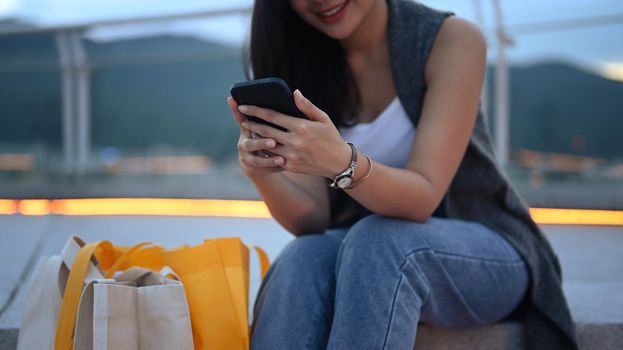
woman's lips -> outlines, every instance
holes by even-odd
[[[321,12],[317,12],[316,14],[323,23],[328,24],[333,24],[338,22],[344,17],[349,0],[343,2],[343,3]]]

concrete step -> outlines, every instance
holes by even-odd
[[[133,244],[141,241],[152,240],[169,247],[184,243],[195,244],[206,238],[235,235],[241,237],[246,243],[262,245],[273,260],[291,237],[272,220],[260,219],[196,218],[188,217],[76,217],[48,216],[40,217],[0,216],[0,262],[2,266],[3,285],[0,289],[0,301],[4,306],[0,318],[0,350],[15,349],[22,308],[29,280],[29,273],[40,256],[58,254],[69,234],[78,234],[88,241],[107,239],[117,244]],[[544,230],[560,259],[563,268],[564,280],[563,286],[575,321],[580,349],[623,349],[623,261],[620,250],[623,245],[623,227],[543,226]],[[450,329],[421,325],[418,330],[416,349],[524,349],[523,330],[522,324],[513,320],[489,326],[470,329]],[[254,295],[258,285],[252,281],[250,293]]]
[[[414,350],[423,350],[427,349],[444,350],[469,349],[504,350],[525,350],[523,327],[520,322],[510,321],[489,326],[470,329],[451,329],[422,325],[418,327],[417,343]],[[588,324],[578,323],[576,329],[579,347],[583,350],[618,350],[623,349],[623,324]],[[0,350],[12,350],[16,349],[19,329],[15,328],[0,329]]]
[[[417,343],[414,350],[434,349],[439,350],[470,349],[503,350],[525,350],[524,329],[521,323],[517,321],[509,321],[493,325],[470,329],[451,329],[422,325],[418,328]],[[615,324],[596,324],[576,323],[577,342],[581,350],[610,350],[623,349],[623,323]]]

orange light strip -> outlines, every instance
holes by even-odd
[[[605,210],[571,209],[537,208],[531,208],[530,213],[534,221],[539,224],[553,224],[576,225],[606,225],[623,226],[623,211]]]
[[[53,200],[51,204],[53,213],[64,215],[147,215],[170,216],[208,216],[231,217],[270,218],[270,214],[264,202],[259,201],[239,200],[195,199],[136,198],[102,198],[100,199],[83,199]]]
[[[17,203],[18,202],[14,200],[0,199],[0,215],[8,215],[17,214],[18,212]]]
[[[193,199],[149,198],[98,198],[96,199],[36,200],[0,200],[0,215],[11,215],[15,214],[30,215],[43,215],[54,214],[74,216],[95,215],[104,215],[187,216],[207,216],[257,218],[271,218],[270,212],[264,202],[247,200]],[[568,209],[542,208],[530,208],[530,214],[537,224],[586,225],[606,225],[623,226],[623,211],[604,210]]]
[[[17,202],[17,206],[19,213],[24,215],[37,216],[47,215],[51,213],[50,208],[50,200],[34,199],[30,199],[28,200],[21,200]]]

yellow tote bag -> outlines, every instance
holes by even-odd
[[[239,320],[226,273],[223,258],[216,240],[211,240],[197,246],[175,249],[165,252],[165,263],[171,267],[180,278],[185,287],[187,298],[189,304],[195,349],[247,349],[248,345],[244,334],[240,332]]]
[[[159,270],[164,266],[169,266],[179,277],[185,288],[191,316],[195,349],[249,349],[248,302],[249,276],[249,256],[248,247],[237,237],[206,240],[197,246],[184,246],[165,251],[160,246],[145,246],[150,243],[142,243],[133,247],[123,247],[115,246],[114,263],[101,268],[107,268],[109,277],[116,271],[136,266]],[[269,266],[269,261],[265,252],[260,247],[254,247],[260,260],[261,276],[263,278]]]
[[[102,249],[96,249],[95,255],[100,267],[104,271],[114,272],[126,270],[131,267],[143,267],[155,271],[159,271],[164,266],[163,255],[163,247],[148,242],[144,242],[133,246],[119,246],[115,245],[112,252]],[[114,264],[117,264],[112,271]],[[120,260],[123,255],[124,258]]]

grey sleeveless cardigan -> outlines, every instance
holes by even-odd
[[[479,111],[470,141],[463,159],[450,186],[434,216],[440,216],[480,222],[500,233],[518,250],[528,264],[531,277],[531,286],[519,312],[524,322],[528,349],[576,349],[573,323],[561,287],[561,270],[557,258],[543,234],[531,218],[527,206],[512,187],[495,157],[483,116]],[[453,14],[435,10],[410,0],[388,0],[389,10],[388,37],[393,76],[398,96],[413,124],[417,127],[426,90],[424,75],[425,66],[434,41],[444,19]],[[332,226],[344,225],[366,214],[366,210],[340,191],[331,191]]]

